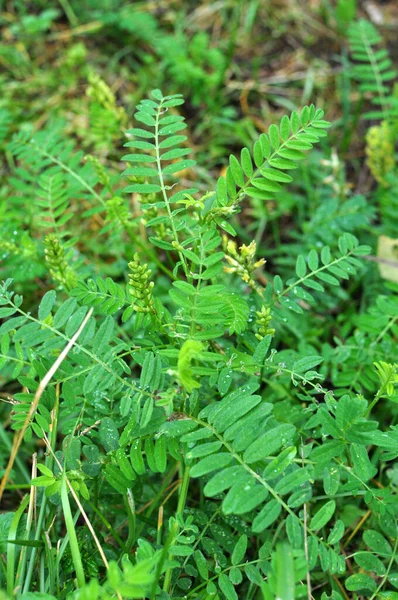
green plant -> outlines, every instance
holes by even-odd
[[[379,239],[378,250],[378,256],[381,262],[380,271],[383,277],[393,281],[397,281],[396,264],[396,253],[389,248],[394,248],[396,233],[395,221],[398,209],[398,205],[396,192],[398,184],[398,173],[395,152],[395,147],[398,136],[398,105],[397,86],[391,87],[390,82],[396,78],[396,71],[386,48],[380,48],[381,36],[371,23],[361,20],[351,25],[348,32],[349,40],[353,58],[357,61],[352,70],[352,75],[359,83],[359,90],[369,97],[371,103],[378,108],[364,113],[364,118],[380,120],[380,123],[371,126],[366,133],[366,146],[367,164],[377,184],[376,192],[382,225],[382,235]],[[385,260],[392,261],[392,268],[382,266]],[[387,239],[383,236],[393,236]]]
[[[2,374],[12,392],[11,424],[26,455],[40,443],[46,447],[31,481],[40,498],[39,516],[33,528],[30,508],[25,523],[20,519],[35,497],[31,490],[12,518],[2,519],[2,539],[14,548],[0,577],[1,584],[22,600],[34,592],[68,599],[153,598],[227,598],[343,598],[342,589],[372,599],[383,593],[393,594],[397,542],[394,464],[397,458],[396,401],[396,348],[398,304],[394,288],[382,288],[373,301],[351,312],[347,302],[366,281],[369,249],[353,235],[373,219],[358,195],[347,199],[343,174],[337,188],[342,204],[330,201],[328,180],[323,187],[334,235],[325,226],[320,207],[302,220],[303,235],[293,244],[278,244],[277,253],[259,236],[257,245],[242,225],[248,205],[271,214],[276,197],[290,203],[286,186],[296,183],[292,174],[313,146],[324,139],[329,124],[312,104],[285,117],[236,156],[210,192],[203,189],[184,134],[186,123],[176,109],[184,103],[180,94],[165,96],[157,89],[137,107],[135,128],[128,130],[124,195],[119,189],[117,164],[104,165],[96,156],[85,160],[63,136],[61,127],[17,134],[8,147],[16,162],[11,183],[21,204],[28,190],[36,205],[25,217],[39,272],[46,290],[34,311],[12,287],[30,279],[4,282],[0,291],[0,334]],[[12,450],[3,484],[7,489],[25,473]],[[314,179],[320,171],[320,158],[314,154]],[[302,181],[297,182],[296,193],[300,203]],[[15,257],[21,256],[22,248],[15,242]]]
[[[352,58],[357,62],[352,69],[352,75],[359,83],[360,92],[370,94],[372,104],[379,108],[365,113],[364,117],[368,118],[388,120],[397,116],[397,99],[390,89],[389,83],[395,79],[396,73],[386,48],[379,48],[382,38],[372,23],[365,20],[360,20],[351,24],[348,31],[348,36]]]

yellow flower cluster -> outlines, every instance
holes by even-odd
[[[258,330],[255,336],[260,341],[267,335],[275,335],[275,328],[269,328],[269,325],[272,318],[271,311],[269,307],[262,306],[260,311],[256,311],[256,323]]]
[[[224,236],[223,242],[225,254],[225,258],[230,266],[224,268],[225,272],[230,273],[235,273],[246,283],[253,289],[257,291],[257,286],[252,276],[254,271],[265,264],[265,260],[263,259],[255,260],[256,247],[256,243],[254,240],[248,245],[244,244],[238,248],[236,242],[233,241]]]

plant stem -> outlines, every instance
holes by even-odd
[[[23,592],[24,594],[29,591],[30,585],[34,571],[37,548],[33,546],[29,561],[29,565],[24,583]],[[43,492],[39,516],[37,523],[34,539],[36,541],[40,540],[47,506],[47,499]],[[23,577],[22,568],[21,570],[21,582]]]
[[[127,494],[124,498],[124,502],[126,509],[128,518],[129,528],[128,538],[126,543],[127,551],[128,553],[131,550],[134,540],[136,528],[136,512],[134,498],[132,491],[128,488]]]
[[[164,201],[170,222],[175,244],[176,244],[180,260],[186,277],[189,281],[191,279],[186,262],[185,257],[180,250],[181,246],[175,225],[171,209],[164,182],[163,173],[161,164],[159,142],[159,119],[162,113],[162,103],[159,107],[156,116],[155,133],[156,159],[159,181]]]
[[[10,596],[14,596],[14,576],[15,558],[17,547],[10,542],[14,541],[17,537],[17,530],[22,516],[29,503],[30,496],[26,495],[22,501],[18,509],[14,514],[8,534],[9,543],[7,545],[7,592]]]
[[[190,478],[190,468],[186,466],[182,480],[176,514],[177,519],[172,529],[169,537],[170,539],[168,546],[172,544],[177,535],[179,530],[178,517],[182,517],[185,508],[189,486]],[[163,586],[163,590],[167,592],[169,591],[172,575],[173,568],[168,568],[165,575]]]
[[[64,473],[63,471],[61,490],[61,499],[65,522],[67,531],[69,535],[69,541],[73,563],[76,573],[78,587],[84,586],[85,582],[85,578],[83,565],[73,519],[68,496],[68,491]]]
[[[364,416],[366,417],[369,416],[370,413],[382,396],[385,390],[384,387],[383,388],[379,390],[373,400],[368,407],[366,411]]]

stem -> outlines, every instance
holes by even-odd
[[[370,413],[374,407],[380,399],[385,391],[383,386],[383,388],[378,391],[375,397],[368,407],[366,411],[364,416],[367,417]]]
[[[128,538],[126,544],[128,554],[131,550],[134,540],[136,528],[136,514],[135,503],[133,493],[131,489],[127,489],[127,494],[124,498],[124,503],[126,508],[128,520],[129,528]]]
[[[14,514],[8,534],[7,555],[7,592],[10,596],[14,596],[14,576],[15,558],[17,547],[10,542],[14,541],[17,537],[17,532],[19,523],[22,516],[29,503],[30,496],[26,495],[22,501],[18,509]]]
[[[56,383],[56,398],[54,406],[51,412],[52,419],[51,424],[51,445],[54,449],[56,446],[57,431],[59,406],[60,384]],[[42,501],[34,539],[38,541],[41,537],[43,523],[47,506],[47,498],[43,492]],[[24,586],[24,592],[29,590],[30,583],[32,576],[37,551],[37,547],[33,547],[30,554],[30,558],[29,567]],[[17,573],[16,582],[23,581],[25,572],[27,557],[27,553],[26,551],[20,565],[20,568]],[[46,457],[45,463],[48,468],[52,469],[53,465],[53,459],[51,454]]]
[[[29,560],[29,566],[27,572],[26,577],[24,581],[23,594],[27,593],[29,591],[30,585],[34,571],[35,565],[35,561],[38,548],[33,546]],[[43,491],[43,495],[41,503],[39,517],[37,522],[34,540],[37,541],[41,539],[41,535],[47,506],[47,499]],[[21,571],[21,582],[23,574]]]
[[[186,465],[182,480],[176,514],[176,517],[182,517],[186,502],[190,479],[190,468]],[[163,590],[167,592],[169,591],[172,575],[173,568],[168,568],[165,574],[163,586]],[[165,545],[165,549],[169,547],[178,534],[179,530],[178,520],[177,519],[170,533],[169,539],[169,543]]]
[[[190,478],[190,467],[186,467],[185,470],[182,481],[177,509],[177,516],[182,516],[185,508],[189,486]]]
[[[32,485],[31,489],[30,500],[28,509],[25,533],[24,537],[28,540],[30,536],[33,519],[33,514],[36,504],[36,495],[37,491]],[[23,580],[26,564],[28,552],[28,547],[22,547],[20,553],[20,557],[17,569],[15,580],[15,587],[19,590],[19,582]],[[34,453],[32,457],[32,479],[37,476],[37,453]]]
[[[64,11],[71,26],[72,27],[76,27],[78,24],[78,20],[68,0],[59,0],[59,3]]]
[[[159,108],[156,114],[155,133],[155,142],[156,160],[157,166],[160,185],[163,197],[170,222],[175,243],[177,247],[179,257],[185,274],[187,279],[191,279],[185,258],[180,249],[181,245],[179,241],[178,234],[175,226],[171,209],[164,182],[160,156],[159,141],[159,118],[161,114],[162,103],[160,103]]]
[[[84,570],[75,528],[69,501],[67,486],[65,478],[65,474],[64,471],[62,475],[61,496],[62,508],[63,510],[66,527],[69,537],[70,548],[77,579],[78,587],[81,587],[85,585],[85,579]]]
[[[398,547],[398,537],[395,542],[393,553],[389,562],[385,573],[383,576],[382,580],[369,600],[373,600],[377,597],[379,592],[385,584],[389,575],[391,569],[395,560],[396,560],[396,555]]]

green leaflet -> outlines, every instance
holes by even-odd
[[[259,533],[263,531],[272,525],[278,518],[281,513],[282,507],[278,501],[274,499],[269,501],[261,510],[256,516],[253,521],[252,528],[254,533]]]
[[[315,530],[320,529],[328,523],[332,517],[336,509],[336,502],[333,500],[329,500],[325,505],[320,508],[312,518],[310,522],[310,527]]]
[[[218,453],[217,455],[213,456],[214,455],[208,456],[202,459],[195,465],[191,469],[191,477],[199,477],[212,472],[212,471],[220,469],[228,465],[234,458],[228,453]]]
[[[293,426],[288,424],[282,424],[264,433],[262,437],[253,442],[247,449],[244,455],[244,458],[249,464],[265,458],[275,452],[290,440],[296,431]]]

